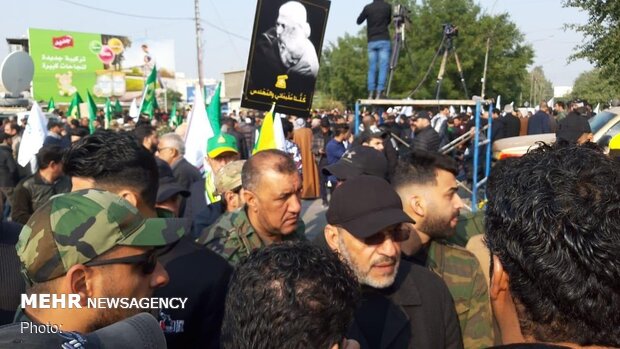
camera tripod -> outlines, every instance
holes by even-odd
[[[436,85],[436,99],[439,100],[441,85],[444,75],[449,53],[452,52],[454,55],[461,82],[465,95],[466,99],[469,99],[469,97],[460,61],[457,53],[456,48],[453,44],[453,37],[445,33],[444,43],[436,54],[440,54],[443,49],[443,54],[441,63],[437,78]]]
[[[404,23],[399,24],[401,25],[395,24],[395,30],[394,43],[392,49],[390,60],[390,69],[388,83],[386,92],[386,96],[389,96],[392,81],[393,77],[397,64],[401,47],[404,43],[405,37]]]

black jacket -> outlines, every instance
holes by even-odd
[[[171,166],[173,174],[178,184],[186,190],[189,190],[190,186],[194,183],[198,181],[202,180],[202,176],[199,170],[191,164],[184,158],[182,158]]]
[[[441,348],[463,348],[463,344],[458,320],[454,304],[447,287],[441,279],[430,271],[422,267],[401,260],[395,282],[391,287],[382,290],[372,289],[375,296],[378,291],[388,300],[385,319],[379,346],[371,349],[385,349],[422,348],[428,349]],[[360,317],[372,318],[378,315],[372,313],[362,314],[358,311],[345,337],[359,341],[361,349],[370,349],[367,339],[368,333],[363,333],[360,324]],[[363,291],[363,300],[370,294],[369,288]]]
[[[164,309],[160,312],[159,321],[163,325],[168,348],[219,348],[220,330],[224,313],[224,303],[232,268],[225,260],[214,252],[193,242],[190,237],[184,236],[171,251],[160,258],[165,267],[170,279],[167,285],[154,291],[154,297],[188,297],[184,309]]]
[[[519,136],[520,132],[520,122],[519,118],[512,114],[506,114],[501,120],[503,121],[504,127],[504,135],[506,138],[509,137],[514,137]]]
[[[391,13],[392,11],[391,6],[382,0],[374,0],[373,2],[365,6],[357,19],[357,25],[362,24],[365,19],[367,22],[367,36],[368,42],[383,40],[390,40],[388,25],[391,23]]]
[[[416,132],[414,138],[412,142],[412,149],[417,150],[423,150],[433,152],[438,152],[440,143],[440,138],[437,132],[436,132],[430,125]]]
[[[25,292],[25,284],[23,276],[20,271],[20,261],[15,246],[18,240],[22,225],[14,222],[10,222],[0,221],[0,326],[12,323],[17,308],[19,307],[21,294]]]
[[[15,187],[18,181],[18,169],[17,164],[14,158],[13,159],[12,149],[10,146],[2,144],[0,147],[0,187],[10,188]]]
[[[41,206],[44,204],[54,195],[71,191],[71,179],[67,176],[62,176],[51,184],[45,182],[38,172],[28,177],[19,182],[14,191],[13,196],[11,217],[13,221],[23,224],[26,224],[31,215]]]

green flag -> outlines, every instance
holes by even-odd
[[[117,114],[122,114],[123,110],[122,111],[122,107],[118,99],[117,99],[115,103],[113,111]]]
[[[151,72],[146,81],[141,106],[139,111],[140,115],[145,114],[149,115],[152,120],[154,112],[158,107],[156,98],[157,76],[157,71],[155,66]]]
[[[47,112],[50,112],[54,110],[55,108],[55,103],[53,97],[49,100],[47,108]]]
[[[177,109],[177,103],[178,102],[174,101],[171,108],[169,116],[169,125],[172,129],[172,127],[177,127],[182,123],[182,119],[180,115],[176,115],[178,114]]]
[[[221,108],[220,99],[221,81],[217,87],[213,96],[207,108],[207,112],[208,118],[212,128],[214,135],[219,135],[221,130],[220,123],[220,116]]]
[[[79,104],[84,102],[78,92],[75,92],[68,108],[67,113],[67,117],[71,116],[80,118],[81,116],[79,105]]]
[[[97,107],[95,102],[89,91],[87,89],[87,101],[89,116],[89,129],[91,134],[95,132],[95,127],[94,123],[96,119],[97,113]]]
[[[109,98],[106,98],[105,104],[104,107],[104,127],[105,129],[109,129],[111,124],[112,118],[112,112],[113,114],[112,106],[111,102]]]

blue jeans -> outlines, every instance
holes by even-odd
[[[385,83],[389,67],[390,51],[391,49],[389,40],[379,40],[377,41],[372,41],[368,43],[368,61],[369,65],[368,76],[368,92],[377,91],[385,91]],[[377,60],[378,62],[378,84],[376,80]]]

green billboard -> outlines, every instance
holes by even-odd
[[[29,51],[34,62],[35,70],[33,80],[33,97],[37,100],[48,100],[52,98],[57,102],[63,102],[68,103],[75,92],[85,95],[88,89],[98,101],[102,103],[104,97],[114,97],[123,100],[126,94],[130,90],[138,95],[143,86],[142,80],[128,88],[126,81],[126,73],[122,70],[121,65],[125,48],[131,46],[131,42],[127,37],[121,36],[40,29],[30,28],[29,33]]]

